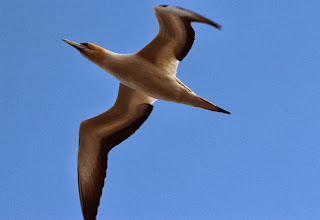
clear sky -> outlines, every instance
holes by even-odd
[[[179,1],[175,0],[103,1],[61,1],[1,1],[0,14],[0,172],[0,219],[82,219],[78,191],[76,163],[77,159],[79,123],[84,120],[103,112],[112,106],[117,96],[118,81],[85,59],[75,49],[60,40],[64,38],[78,42],[91,42],[118,53],[132,53],[138,51],[157,34],[158,24],[151,7],[158,4],[177,5],[197,12],[223,25],[223,30],[219,31],[207,25],[194,23],[196,38],[193,48],[178,67],[178,77],[196,93],[232,113],[228,115],[208,111],[180,104],[157,101],[149,118],[135,134],[111,151],[105,185],[98,213],[98,219],[308,219],[320,219],[320,142],[319,138],[320,86],[320,0],[277,0],[261,1],[217,0]]]

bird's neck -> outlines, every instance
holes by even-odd
[[[104,51],[92,57],[91,57],[90,61],[92,62],[101,68],[105,69],[104,68],[104,67],[110,65],[108,64],[112,62],[112,56],[113,58],[112,52],[107,50],[104,50]]]
[[[119,64],[120,59],[121,61],[122,56],[121,54],[115,53],[108,50],[105,50],[103,54],[100,59],[97,60],[96,64],[103,69],[110,73],[112,70],[116,69]]]

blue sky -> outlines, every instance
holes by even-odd
[[[178,77],[196,93],[232,113],[225,115],[179,104],[157,101],[153,111],[146,123],[130,138],[112,150],[109,156],[109,167],[105,186],[98,213],[98,219],[320,219],[320,143],[319,139],[320,55],[320,2],[315,0],[225,1],[216,0],[182,1],[121,1],[27,1],[2,1],[0,11],[0,71],[0,197],[1,219],[82,219],[78,191],[76,165],[78,145],[78,129],[81,121],[103,112],[112,106],[117,95],[118,81],[85,59],[75,50],[60,39],[64,38],[79,42],[91,42],[118,53],[132,53],[138,51],[156,35],[158,26],[151,7],[158,4],[177,5],[197,12],[223,25],[222,32],[203,24],[192,24],[197,34],[192,50],[179,66]]]

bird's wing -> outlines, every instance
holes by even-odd
[[[152,104],[156,99],[152,98],[126,86],[120,83],[118,95],[116,102],[111,109],[97,116],[82,122],[80,126],[79,137],[78,168],[78,180],[81,205],[84,219],[94,219],[97,214],[97,208],[98,208],[106,175],[108,152],[114,147],[126,139],[136,131],[144,122],[150,114],[153,108]]]
[[[157,6],[153,6],[153,10],[157,18],[159,25],[159,31],[157,35],[150,43],[137,53],[140,56],[148,60],[154,64],[160,67],[165,69],[172,74],[176,74],[176,72],[179,61],[182,61],[192,47],[194,40],[195,33],[191,25],[191,22],[199,22],[208,24],[216,28],[220,29],[222,27],[220,25],[198,14],[188,10],[178,7],[162,5]]]

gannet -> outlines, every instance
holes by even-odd
[[[106,174],[108,155],[110,150],[133,134],[144,122],[149,116],[153,108],[153,104],[157,99],[180,103],[209,110],[230,114],[229,112],[198,96],[179,80],[176,76],[178,64],[185,57],[192,46],[195,33],[190,22],[198,22],[207,24],[221,30],[220,25],[194,12],[179,7],[164,5],[152,6],[159,24],[159,31],[155,38],[145,47],[136,53],[132,54],[118,54],[91,43],[77,43],[64,39],[62,40],[75,48],[86,58],[106,71],[120,81],[118,95],[114,105],[107,111],[95,117],[86,120],[80,123],[78,161],[78,181],[81,206],[84,219],[89,220],[96,218],[98,208]]]

